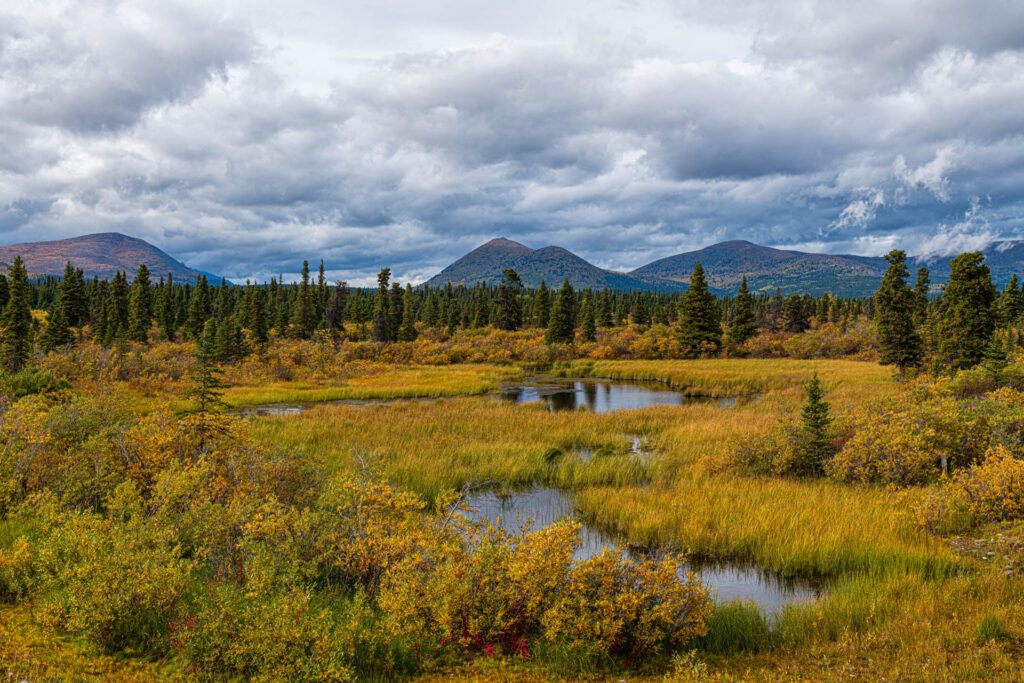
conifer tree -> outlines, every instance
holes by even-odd
[[[950,262],[950,278],[943,294],[941,315],[939,323],[938,359],[946,367],[954,370],[972,367],[980,362],[995,328],[994,302],[996,294],[991,279],[989,267],[983,264],[984,258],[981,252],[968,252],[958,256]]]
[[[413,297],[411,285],[407,283],[403,298],[403,308],[402,321],[398,331],[398,341],[410,342],[415,340],[418,336],[418,332],[415,326],[415,316],[413,306]]]
[[[8,299],[0,317],[0,366],[8,372],[13,373],[20,371],[28,364],[33,350],[32,319],[29,304],[29,295],[27,283],[27,275],[22,258],[17,255],[9,266]]]
[[[129,307],[128,286],[125,272],[117,271],[110,284],[109,291],[109,308],[107,316],[107,336],[111,341],[124,338],[128,331],[129,317]]]
[[[618,299],[618,303],[616,311],[616,325],[619,327],[624,327],[628,325],[630,313],[630,304],[628,296],[620,295]]]
[[[390,308],[389,329],[391,336],[390,341],[398,341],[398,332],[401,326],[403,312],[404,290],[399,282],[396,281],[392,283],[390,291]]]
[[[424,304],[422,314],[424,324],[428,327],[435,328],[439,326],[439,322],[441,315],[439,308],[439,304],[436,292],[430,291],[427,295]]]
[[[47,325],[39,339],[39,346],[42,351],[49,352],[56,349],[70,346],[75,341],[69,325],[62,302],[58,299],[55,303],[49,317]]]
[[[207,295],[207,289],[205,278],[201,275],[197,277],[196,284],[191,293],[188,305],[187,319],[185,325],[185,333],[188,338],[198,342],[203,334],[206,320],[206,310],[205,299]]]
[[[806,331],[809,327],[810,322],[804,300],[799,295],[793,294],[788,297],[785,301],[783,312],[784,327],[787,332],[794,333],[801,333]]]
[[[614,322],[612,300],[610,289],[604,288],[600,294],[597,310],[597,323],[600,327],[609,328],[613,326]]]
[[[889,265],[874,296],[878,339],[881,357],[880,362],[884,365],[895,365],[901,374],[907,369],[919,365],[923,356],[922,342],[914,319],[918,298],[906,282],[909,275],[906,265],[906,254],[901,250],[893,250],[885,258]]]
[[[709,350],[716,353],[720,350],[722,336],[720,318],[720,313],[712,295],[709,291],[701,264],[696,262],[688,288],[681,299],[680,308],[680,315],[677,331],[684,354],[688,357],[695,357]]]
[[[928,299],[930,291],[930,284],[929,271],[925,266],[920,266],[917,270],[917,276],[914,289],[914,308],[913,312],[915,324],[919,327],[924,326],[927,320],[928,306]]]
[[[323,259],[321,259],[318,270],[318,274],[316,294],[316,312],[315,317],[318,323],[325,318],[329,291],[325,275],[325,269]]]
[[[997,303],[997,320],[999,325],[1003,327],[1012,326],[1018,322],[1024,310],[1024,298],[1017,275],[1014,274],[999,296]]]
[[[477,286],[473,315],[472,327],[477,328],[482,328],[488,325],[490,320],[490,309],[488,299],[488,293],[486,288],[482,283]]]
[[[801,412],[801,430],[799,436],[797,473],[806,476],[820,476],[823,472],[826,461],[834,455],[835,449],[831,433],[831,426],[833,419],[830,415],[830,405],[823,400],[824,393],[816,372],[806,388],[807,400]]]
[[[523,287],[522,281],[514,269],[509,268],[502,271],[502,281],[498,289],[498,298],[494,321],[495,327],[502,330],[513,331],[518,330],[522,324],[522,311],[519,300],[519,295]]]
[[[752,307],[752,298],[749,292],[746,276],[744,274],[734,304],[732,320],[727,332],[728,339],[732,344],[740,345],[757,335],[757,328]]]
[[[572,344],[575,338],[576,316],[576,305],[575,294],[567,278],[565,278],[563,284],[557,293],[551,311],[549,322],[545,336],[545,340],[548,344],[559,343]]]
[[[994,333],[986,346],[981,363],[983,369],[987,377],[994,382],[998,383],[1002,380],[1003,374],[1009,362],[1007,350],[1000,338],[998,333]]]
[[[167,278],[161,289],[161,295],[158,303],[157,317],[160,330],[160,338],[166,341],[175,341],[177,334],[177,323],[175,290],[173,282],[173,274],[169,271]]]
[[[635,298],[631,314],[631,322],[640,327],[645,327],[649,325],[651,321],[650,311],[648,310],[646,298],[638,294]]]
[[[149,272],[144,262],[139,267],[131,287],[129,304],[127,338],[132,341],[143,342],[148,342],[148,331],[151,325],[152,311]]]
[[[7,278],[4,274],[0,274],[0,312],[5,307],[9,298],[9,290]]]
[[[71,263],[67,262],[61,282],[58,288],[58,298],[64,310],[64,314],[69,326],[78,327],[85,323],[89,316],[89,304],[85,285],[81,271],[74,268]]]
[[[269,323],[267,313],[267,295],[262,287],[256,287],[254,291],[250,311],[249,329],[251,334],[253,343],[257,346],[261,347],[268,343],[269,337]]]
[[[581,327],[581,340],[584,342],[596,342],[596,321],[591,291],[587,289],[584,293],[580,311]]]
[[[327,304],[325,311],[325,321],[327,329],[334,331],[339,331],[343,329],[346,312],[346,307],[348,303],[348,293],[347,282],[338,280],[335,284],[334,291]]]
[[[383,268],[378,275],[378,289],[375,299],[372,319],[373,323],[372,332],[372,339],[376,342],[390,342],[392,338],[389,288],[390,268]]]
[[[535,298],[534,307],[534,322],[537,327],[542,328],[547,328],[550,320],[551,308],[550,293],[544,280],[542,279]]]
[[[316,327],[317,321],[316,308],[313,294],[311,290],[308,260],[303,263],[300,283],[291,318],[291,331],[293,336],[300,339],[309,339]]]

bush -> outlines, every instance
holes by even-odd
[[[947,533],[952,533],[971,529],[985,523],[1024,517],[1024,463],[1001,445],[988,451],[981,462],[958,472],[924,497],[918,508],[918,520],[931,530]]]
[[[0,372],[0,394],[12,400],[16,400],[26,396],[40,394],[51,395],[70,389],[71,385],[69,381],[62,377],[55,377],[51,372],[32,367],[27,367],[16,373]]]

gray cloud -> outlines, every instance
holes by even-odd
[[[856,10],[841,2],[609,4],[583,19],[582,4],[561,6],[546,24],[527,12],[460,14],[461,3],[427,17],[413,3],[307,5],[289,13],[241,1],[223,15],[197,4],[20,4],[0,10],[0,240],[8,242],[118,229],[150,240],[193,265],[237,279],[295,273],[303,258],[324,259],[332,275],[366,283],[381,266],[390,264],[401,279],[422,280],[480,242],[501,234],[534,246],[560,244],[605,267],[628,269],[665,255],[727,239],[875,254],[897,245],[920,253],[1020,235],[1024,164],[1024,11],[1008,3],[980,12],[955,2],[876,3]]]

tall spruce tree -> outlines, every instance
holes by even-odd
[[[413,305],[413,297],[411,284],[407,284],[403,297],[402,320],[398,332],[398,341],[409,342],[413,341],[418,337],[418,332],[415,326],[415,317]]]
[[[58,299],[53,306],[46,326],[39,340],[39,346],[42,351],[49,352],[60,348],[64,348],[72,345],[75,340],[69,325],[62,302]]]
[[[535,298],[534,305],[534,324],[540,328],[547,328],[549,324],[551,309],[550,293],[544,280],[542,279]]]
[[[148,332],[151,324],[152,310],[149,271],[144,262],[139,267],[130,289],[127,338],[132,341],[143,342],[148,342]]]
[[[82,271],[75,269],[69,261],[66,265],[62,279],[58,289],[58,298],[62,307],[69,326],[78,327],[84,324],[89,319],[89,302],[83,277]]]
[[[544,340],[549,344],[559,343],[570,344],[575,341],[576,313],[576,304],[575,293],[566,277],[556,295]]]
[[[677,330],[679,339],[684,355],[692,358],[708,352],[717,354],[720,349],[722,335],[720,317],[720,313],[713,296],[709,291],[701,263],[696,262],[689,285],[680,302],[680,314]]]
[[[1019,321],[1024,310],[1024,295],[1021,290],[1020,283],[1015,273],[999,296],[997,303],[997,321],[1000,327],[1013,326]]]
[[[581,329],[581,340],[584,342],[596,342],[596,321],[591,291],[587,289],[584,293],[580,311]]]
[[[502,270],[502,281],[498,288],[497,299],[497,306],[494,319],[494,326],[500,330],[514,331],[519,329],[522,324],[522,310],[520,305],[519,296],[524,285],[515,270],[510,268]]]
[[[173,282],[173,274],[169,271],[167,278],[162,287],[157,307],[157,316],[161,339],[172,342],[177,338],[176,291]]]
[[[757,335],[757,326],[753,311],[753,301],[748,288],[747,279],[744,274],[734,303],[732,319],[727,332],[727,337],[730,342],[737,345],[742,344]]]
[[[22,258],[17,255],[9,266],[8,299],[0,317],[0,365],[5,370],[12,373],[20,371],[29,363],[33,349],[33,331],[26,271]]]
[[[880,350],[880,362],[884,365],[895,365],[902,375],[908,368],[919,366],[923,357],[923,345],[914,319],[918,298],[910,288],[907,281],[909,274],[906,264],[906,253],[901,250],[893,250],[885,258],[889,265],[874,296],[878,339]]]
[[[599,298],[597,310],[597,323],[600,327],[609,328],[613,326],[614,322],[614,314],[612,302],[612,296],[609,288],[603,289]]]
[[[972,367],[980,362],[995,328],[994,304],[996,292],[991,280],[989,267],[983,263],[984,257],[981,252],[968,252],[958,256],[950,262],[950,278],[943,294],[939,326],[938,359],[945,367],[954,370]]]
[[[929,296],[930,292],[930,283],[929,270],[924,266],[920,266],[917,270],[917,275],[914,290],[914,305],[913,310],[914,322],[919,328],[925,325],[927,321]]]
[[[0,273],[0,310],[1,312],[6,305],[9,298],[9,288],[7,278],[4,274]]]
[[[316,328],[317,322],[316,306],[313,291],[311,291],[309,266],[307,259],[303,264],[300,282],[291,318],[291,332],[294,337],[301,339],[309,339]]]
[[[391,324],[391,303],[389,292],[390,268],[385,267],[378,273],[378,288],[374,302],[374,307],[372,317],[372,339],[376,342],[388,342],[392,341]]]

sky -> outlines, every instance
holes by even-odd
[[[915,255],[938,256],[1024,236],[1024,6],[1019,0],[859,0],[544,0],[342,0],[131,2],[112,0],[5,0],[0,6],[0,244],[118,230],[147,240],[189,265],[239,281],[297,273],[303,259],[324,260],[329,277],[367,285],[384,265],[401,281],[422,282],[468,250],[502,235],[533,247],[560,245],[603,267],[628,271],[655,259],[731,239],[805,250],[878,255],[899,247]]]

